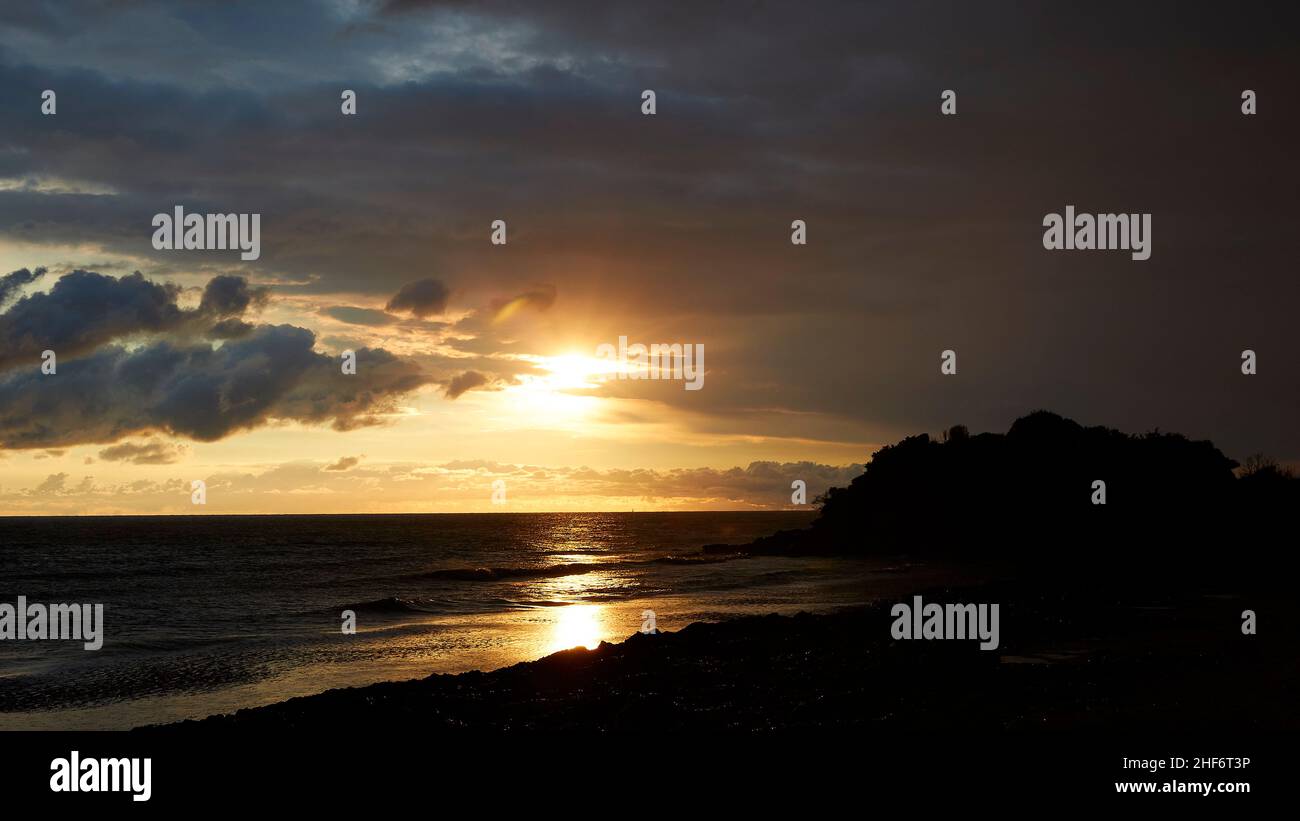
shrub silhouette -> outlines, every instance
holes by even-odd
[[[1189,575],[1262,576],[1294,562],[1272,533],[1287,525],[1300,499],[1300,480],[1273,464],[1260,463],[1236,476],[1237,463],[1209,442],[1157,431],[1133,436],[1107,427],[1087,427],[1048,411],[1037,411],[1015,421],[1006,434],[969,434],[963,426],[951,427],[938,442],[924,433],[880,449],[848,487],[833,488],[821,497],[821,514],[808,531],[787,531],[754,544],[756,552],[904,553],[920,557],[971,558],[1011,563],[1016,569],[1078,574]],[[1093,481],[1105,481],[1106,504],[1093,504]]]

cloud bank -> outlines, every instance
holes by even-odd
[[[0,447],[18,449],[113,442],[126,437],[156,432],[201,441],[215,441],[233,433],[277,422],[327,424],[339,431],[378,423],[395,409],[401,397],[433,381],[417,364],[380,348],[356,349],[356,374],[343,374],[339,359],[316,350],[315,333],[292,325],[255,325],[241,321],[246,312],[267,302],[267,290],[230,275],[209,280],[195,309],[178,306],[179,287],[152,283],[138,273],[119,278],[77,270],[60,279],[48,293],[23,297],[0,317]],[[101,458],[153,464],[166,457],[160,449],[139,451],[126,444],[101,452]],[[55,350],[58,365],[51,375],[40,370],[40,352]]]

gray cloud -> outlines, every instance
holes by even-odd
[[[63,357],[75,356],[116,338],[136,333],[169,331],[178,328],[186,315],[175,303],[180,291],[176,286],[153,284],[137,273],[120,279],[80,270],[62,277],[49,292],[24,297],[0,317],[0,370],[10,369],[20,362],[36,364],[41,351],[50,348]]]
[[[500,299],[492,301],[492,308],[498,316],[505,310],[531,309],[537,311],[545,311],[550,309],[555,303],[557,292],[555,286],[547,284],[543,284],[507,299]]]
[[[22,287],[42,277],[46,272],[46,268],[38,268],[34,271],[24,268],[12,272],[0,278],[0,307],[4,306]]]
[[[344,472],[358,465],[361,458],[353,456],[348,457],[342,457],[335,462],[328,465],[322,469],[326,471]]]
[[[247,310],[264,306],[269,298],[270,289],[265,287],[250,287],[246,279],[240,276],[220,275],[211,279],[205,287],[198,310],[200,314],[222,319],[242,316]]]
[[[62,472],[55,474],[51,474],[31,491],[35,494],[53,494],[62,492],[66,482],[69,477],[67,473]]]
[[[158,431],[207,442],[276,420],[329,425],[340,431],[379,423],[400,397],[431,381],[417,366],[381,349],[358,349],[356,375],[342,375],[338,360],[314,351],[314,335],[305,329],[282,325],[259,327],[247,338],[230,341],[215,349],[205,344],[182,344],[162,341],[134,350],[110,345],[82,358],[60,363],[57,376],[44,376],[35,368],[13,373],[0,382],[0,446],[19,449],[114,441],[136,434]]]
[[[185,453],[185,447],[161,441],[149,441],[140,443],[122,443],[99,451],[99,458],[108,461],[122,461],[140,465],[159,465],[176,463]]]
[[[455,399],[470,390],[489,384],[490,380],[486,375],[476,371],[466,371],[448,381],[444,389],[446,397],[450,399]]]
[[[405,285],[391,298],[387,305],[387,310],[407,312],[418,318],[445,312],[449,293],[447,287],[441,282],[432,278],[425,278]]]
[[[60,278],[49,292],[25,296],[0,315],[0,372],[21,364],[38,365],[41,352],[50,348],[59,357],[60,363],[114,340],[136,335],[216,332],[219,339],[245,335],[248,330],[236,318],[250,307],[266,302],[266,288],[251,288],[241,277],[217,276],[206,285],[199,308],[185,311],[176,304],[181,292],[177,285],[152,283],[138,272],[118,278],[78,269]]]

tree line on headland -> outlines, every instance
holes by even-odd
[[[782,531],[741,548],[710,544],[705,551],[743,550],[751,553],[869,555],[904,554],[921,557],[1003,562],[1021,571],[1068,572],[1081,577],[1129,575],[1198,576],[1264,579],[1295,564],[1286,533],[1300,504],[1300,478],[1264,457],[1248,458],[1244,465],[1224,455],[1213,443],[1157,431],[1133,436],[1104,426],[1087,427],[1048,411],[1037,411],[1016,420],[1007,433],[970,434],[963,425],[951,428],[936,438],[923,433],[879,449],[849,486],[832,488],[819,499],[820,515],[807,530]]]

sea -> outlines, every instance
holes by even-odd
[[[0,729],[122,729],[225,713],[342,687],[509,666],[565,649],[621,641],[642,629],[677,630],[693,622],[767,613],[824,612],[875,601],[914,569],[889,559],[743,557],[703,554],[705,543],[738,543],[812,522],[812,512],[694,512],[156,517],[0,517],[0,603],[104,604],[103,647],[86,651],[80,641],[0,640]]]

